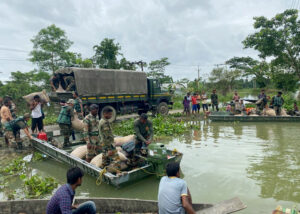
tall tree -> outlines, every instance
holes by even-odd
[[[165,57],[151,62],[150,61],[148,68],[149,72],[147,74],[148,77],[151,77],[156,79],[160,79],[160,80],[162,83],[173,82],[173,81],[172,77],[165,74],[165,72],[166,66],[170,65],[170,62],[169,62],[167,57]]]
[[[228,70],[225,68],[219,67],[221,68],[215,68],[211,71],[209,79],[210,82],[214,84],[215,88],[216,88],[222,91],[223,94],[225,94],[230,90],[234,89],[237,78],[238,80],[241,76],[241,71],[236,69],[232,70]]]
[[[242,72],[244,76],[252,76],[256,77],[254,78],[260,88],[262,88],[266,86],[269,81],[270,73],[269,68],[270,70],[270,67],[268,63],[264,61],[261,61],[255,60],[250,57],[234,57],[225,62],[227,63],[226,64],[230,66],[230,68],[236,69],[241,71]]]
[[[53,72],[60,67],[68,66],[74,63],[74,54],[67,51],[73,43],[73,42],[68,39],[64,31],[53,24],[45,28],[41,29],[37,35],[31,40],[33,44],[33,49],[30,54],[31,58],[29,60],[35,64],[37,64],[40,70],[45,71],[51,71]]]
[[[294,73],[300,77],[300,21],[298,18],[298,11],[293,9],[289,9],[281,13],[270,19],[263,16],[254,18],[255,22],[253,27],[258,31],[253,34],[249,35],[243,42],[245,48],[253,48],[259,52],[259,56],[264,59],[267,57],[271,57],[273,63],[282,66],[287,68],[285,69],[292,69]]]
[[[110,39],[106,38],[105,39],[101,41],[100,45],[95,45],[93,48],[95,52],[94,56],[93,57],[95,64],[100,68],[120,69],[120,65],[118,60],[118,56],[122,56],[121,52],[120,54],[121,47],[119,44],[114,42],[114,39]]]

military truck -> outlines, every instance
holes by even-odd
[[[135,112],[139,113],[145,113],[150,111],[164,115],[168,114],[169,109],[171,109],[173,104],[171,95],[168,91],[164,91],[162,88],[159,80],[148,78],[145,72],[126,70],[104,69],[67,67],[69,68],[58,69],[55,73],[59,75],[61,80],[61,88],[55,92],[51,93],[50,98],[53,101],[58,101],[62,99],[66,100],[72,97],[72,92],[63,90],[61,89],[66,87],[62,81],[64,76],[73,76],[75,80],[75,84],[76,90],[82,100],[84,105],[96,104],[99,105],[99,117],[101,117],[105,108],[111,108],[113,111],[113,116],[112,120],[116,119],[117,114],[127,114]]]

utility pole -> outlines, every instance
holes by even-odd
[[[198,71],[197,69],[198,73],[198,77],[197,86],[198,92],[199,90],[199,85],[200,77],[200,73],[199,64],[198,66]]]

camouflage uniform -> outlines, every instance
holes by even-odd
[[[73,76],[67,76],[65,77],[64,78],[64,79],[66,87],[66,91],[74,91],[75,89],[75,81]]]
[[[136,137],[136,152],[139,153],[140,153],[142,148],[147,146],[146,143],[148,140],[152,140],[153,136],[153,126],[151,121],[149,120],[147,120],[145,124],[140,121],[140,119],[136,119],[134,123],[134,129]]]
[[[74,112],[73,107],[69,106],[62,106],[60,113],[58,117],[57,122],[58,123],[61,130],[61,132],[64,137],[64,146],[67,146],[69,143],[70,145],[69,139],[71,135],[73,130],[72,128],[71,121],[74,115]]]
[[[85,117],[83,121],[84,125],[84,129],[83,133],[84,139],[87,144],[87,151],[86,158],[90,160],[91,159],[96,155],[101,153],[100,143],[99,136],[98,122],[99,123],[98,115],[94,116],[90,113]]]
[[[25,128],[28,127],[27,123],[24,119],[24,117],[20,117],[18,118],[13,120],[9,122],[5,123],[4,128],[5,132],[4,134],[9,146],[15,148],[20,147],[18,148],[22,147],[22,140],[20,136],[20,130]]]
[[[78,119],[82,120],[83,119],[81,113],[81,109],[82,101],[78,96],[77,98],[73,100],[75,101],[74,108],[75,109],[77,116],[78,114]]]
[[[102,162],[102,166],[106,166],[110,165],[110,168],[115,168],[118,170],[120,169],[119,164],[118,155],[116,150],[113,146],[114,141],[114,137],[112,132],[112,128],[110,122],[107,120],[103,118],[102,118],[99,123],[99,127],[100,143],[103,155]],[[109,156],[108,152],[111,151],[113,154]]]

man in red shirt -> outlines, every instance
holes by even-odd
[[[197,110],[197,96],[195,92],[192,97],[192,114],[196,114]]]

